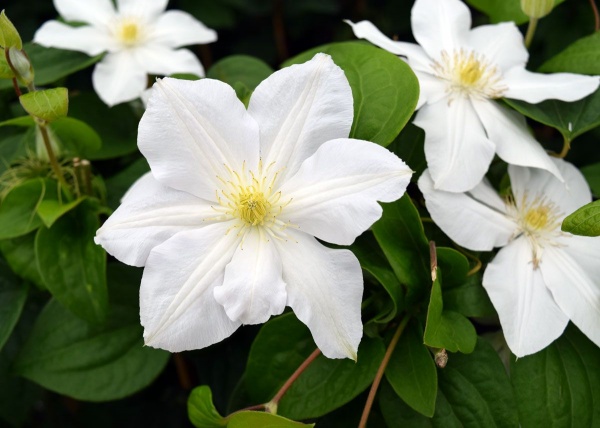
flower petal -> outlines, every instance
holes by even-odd
[[[109,106],[111,106],[139,98],[146,87],[147,76],[144,70],[138,64],[130,51],[125,50],[118,52],[114,52],[106,54],[102,61],[96,65],[92,75],[92,80],[94,88],[99,97]]]
[[[145,69],[148,74],[163,75],[169,75],[177,73],[190,73],[200,77],[204,75],[204,70],[198,58],[190,51],[186,49],[175,50],[159,45],[144,45],[133,50],[137,62]]]
[[[400,198],[408,185],[412,172],[402,160],[388,150],[371,142],[352,139],[339,139],[325,142],[314,155],[304,161],[298,172],[280,188],[282,195],[292,200],[284,209],[281,215],[287,217],[304,232],[326,241],[341,245],[350,245],[354,239],[381,217],[382,210],[377,201],[390,202]]]
[[[584,334],[597,345],[600,346],[600,239],[587,237],[571,236],[563,239],[564,247],[558,247],[550,246],[544,249],[543,258],[540,268],[547,285],[561,309]]]
[[[120,15],[125,16],[132,16],[148,18],[153,18],[157,17],[165,11],[169,0],[116,0],[118,10]]]
[[[418,79],[420,88],[419,95],[419,99],[415,110],[420,109],[425,104],[434,104],[444,100],[447,96],[447,82],[431,74],[417,70],[413,70]]]
[[[187,81],[168,78],[157,80],[153,88],[147,109],[140,122],[138,134],[138,144],[141,151],[147,159],[157,180],[175,189],[182,190],[208,200],[216,200],[216,190],[222,187],[218,177],[229,177],[226,165],[234,171],[240,171],[245,161],[247,168],[252,169],[258,164],[258,127],[230,86],[217,80],[205,79],[197,81]],[[170,141],[176,144],[165,144]]]
[[[582,206],[592,201],[591,192],[586,180],[579,170],[571,164],[561,159],[551,158],[551,160],[565,181],[562,182],[553,175],[543,170],[532,168],[526,168],[510,165],[508,170],[511,181],[512,192],[518,204],[526,195],[536,195],[545,197],[559,208],[563,216],[570,214]]]
[[[155,23],[151,37],[152,41],[172,48],[190,45],[211,43],[217,40],[217,34],[214,30],[210,29],[187,12],[176,10],[170,10],[160,16]]]
[[[519,358],[539,351],[547,346],[560,336],[568,323],[568,318],[556,303],[546,285],[540,269],[535,269],[531,261],[532,255],[531,248],[526,238],[522,237],[500,250],[492,262],[488,264],[483,279],[483,284],[492,302],[498,313],[506,340],[512,352]]]
[[[220,341],[229,336],[240,326],[239,322],[231,321],[220,304],[214,299],[213,292],[214,288],[222,283],[225,266],[229,263],[240,240],[236,234],[225,234],[231,225],[227,223],[218,223],[204,228],[179,233],[152,250],[149,256],[145,267],[140,290],[140,313],[141,323],[144,327],[144,337],[146,345],[174,352],[203,348]]]
[[[506,245],[517,230],[517,226],[505,213],[505,205],[486,180],[483,181],[468,193],[456,193],[436,190],[428,170],[425,170],[419,179],[418,185],[425,199],[426,206],[433,220],[453,241],[466,248],[476,251],[489,251],[494,248]]]
[[[499,157],[510,164],[539,168],[549,171],[560,178],[560,173],[551,158],[529,132],[524,117],[517,113],[502,106],[492,100],[473,100],[473,104],[490,140],[496,144],[496,151]]]
[[[265,166],[275,161],[277,169],[284,168],[279,175],[279,183],[296,173],[303,161],[314,153],[322,143],[333,139],[348,137],[353,119],[353,101],[350,86],[343,72],[332,60],[330,56],[319,53],[311,60],[303,64],[293,65],[276,72],[257,86],[250,100],[248,111],[258,123],[260,128],[261,155]]]
[[[504,74],[504,81],[508,88],[504,95],[507,98],[511,98],[525,101],[529,103],[538,103],[544,100],[551,99],[556,99],[564,101],[576,101],[594,92],[598,87],[600,83],[600,76],[587,76],[570,73],[562,73],[548,74],[534,73],[520,67],[515,67]]]
[[[112,0],[87,0],[83,2],[80,0],[54,0],[54,5],[61,17],[68,21],[89,23],[95,25],[104,25],[116,15]]]
[[[288,305],[292,307],[297,317],[308,326],[317,345],[327,358],[351,358],[356,360],[358,347],[362,336],[361,307],[363,288],[362,274],[359,262],[349,250],[334,250],[324,247],[311,236],[300,232],[290,230],[291,241],[285,242],[276,241],[283,264],[283,279],[287,285],[288,297]]]
[[[273,315],[280,315],[285,308],[287,300],[286,286],[282,278],[282,263],[276,246],[262,230],[253,228],[244,235],[242,244],[237,248],[231,262],[226,266],[223,285],[214,288],[214,296],[217,302],[223,305],[228,316],[231,320],[240,322],[244,324],[257,324],[266,322]]]
[[[434,181],[434,187],[443,190],[457,192],[467,191],[474,187],[480,182],[487,171],[495,152],[495,146],[487,137],[479,119],[470,101],[462,97],[458,97],[450,101],[445,99],[433,104],[427,104],[420,109],[413,123],[425,130],[425,153],[431,175]]]
[[[486,59],[490,61],[492,65],[498,67],[500,71],[506,71],[513,67],[519,67],[524,68],[529,57],[529,53],[525,47],[522,34],[513,22],[505,22],[493,25],[483,25],[475,28],[470,31],[468,37],[468,44],[476,51],[481,54],[485,55]]]
[[[73,50],[85,53],[91,56],[97,55],[105,51],[109,51],[113,49],[115,45],[114,39],[108,33],[98,28],[90,26],[74,27],[69,26],[57,21],[48,21],[35,33],[33,42],[46,47],[51,47],[60,49]]]
[[[209,218],[214,216],[214,210],[204,201],[190,194],[172,189],[161,184],[155,180],[151,173],[147,173],[134,184],[123,199],[120,207],[113,213],[96,233],[95,242],[103,247],[109,253],[124,263],[135,266],[144,266],[151,250],[177,233],[184,230],[189,230],[202,227],[210,223]]]
[[[471,25],[471,15],[469,9],[461,0],[417,0],[412,10],[411,18],[413,35],[419,44],[432,59],[439,59],[442,50],[451,53],[465,46]]]

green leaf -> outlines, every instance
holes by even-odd
[[[0,79],[11,79],[15,76],[6,59],[5,53],[3,48],[0,48]]]
[[[492,23],[496,23],[508,21],[514,21],[518,25],[522,24],[529,21],[529,19],[521,9],[520,0],[466,0],[470,5],[489,16]],[[555,6],[561,3],[566,0],[556,0]]]
[[[142,328],[139,323],[139,309],[137,299],[137,290],[141,275],[139,270],[119,265],[108,269],[111,288],[111,307],[106,322],[100,325],[92,325],[75,316],[54,299],[49,302],[39,315],[27,340],[16,359],[13,369],[19,374],[51,390],[80,400],[95,401],[116,400],[135,393],[150,384],[164,368],[170,353],[144,346],[142,338]]]
[[[227,428],[289,428],[310,427],[314,427],[316,424],[306,424],[290,420],[280,416],[266,413],[251,411],[244,411],[233,414],[229,419],[227,426]]]
[[[460,285],[466,280],[469,269],[469,264],[467,258],[462,254],[452,248],[438,247],[436,248],[437,258],[437,263],[443,273],[444,280],[443,284],[444,288],[451,288]]]
[[[592,191],[595,196],[600,197],[600,162],[594,164],[588,165],[581,168],[582,173],[586,179]]]
[[[315,54],[321,52],[331,55],[335,63],[343,69],[352,89],[354,104],[354,120],[349,137],[375,142],[385,147],[392,142],[413,114],[419,95],[418,80],[408,65],[398,57],[384,50],[362,42],[344,42],[324,45],[307,51],[285,62],[282,66],[303,63],[313,58]]]
[[[1,350],[11,334],[22,312],[27,296],[27,288],[10,270],[4,261],[0,258],[0,350]]]
[[[600,44],[600,32],[596,32],[591,35],[580,39],[569,45],[566,49],[547,61],[540,67],[539,71],[544,73],[561,72],[568,72],[581,74],[596,75],[600,74],[600,49],[597,48]]]
[[[539,122],[557,129],[567,141],[572,141],[578,136],[600,125],[600,89],[592,94],[580,100],[572,102],[567,102],[556,100],[547,100],[537,104],[529,104],[519,100],[505,99],[506,103],[522,114]]]
[[[419,214],[409,197],[406,193],[400,200],[389,204],[383,204],[383,217],[371,227],[374,234],[386,257],[400,282],[408,287],[407,304],[411,304],[424,297],[431,281],[430,277],[429,256],[429,245],[423,229]]]
[[[58,138],[60,142],[61,152],[65,155],[78,156],[85,159],[89,159],[96,155],[102,147],[102,141],[94,129],[84,122],[80,120],[70,117],[64,117],[51,123],[50,127]]]
[[[105,273],[106,261],[106,254],[102,248],[94,243],[94,237],[99,224],[96,212],[85,204],[82,204],[63,216],[49,228],[42,227],[37,233],[35,245],[38,267],[45,285],[57,300],[76,315],[92,323],[98,323],[105,319],[108,308],[108,298]]]
[[[0,46],[4,48],[16,48],[20,50],[23,47],[21,38],[17,30],[9,19],[6,15],[3,9],[0,14]]]
[[[566,217],[563,221],[561,228],[564,231],[577,235],[593,237],[600,236],[600,201],[595,201],[585,205]]]
[[[0,240],[0,250],[13,272],[14,272],[22,278],[32,282],[39,288],[44,289],[46,288],[41,278],[37,265],[35,251],[35,241],[36,231],[16,238]]]
[[[38,206],[36,212],[46,227],[49,228],[61,217],[65,214],[79,205],[86,198],[80,198],[70,202],[65,202],[57,200],[43,200]]]
[[[52,122],[67,115],[68,109],[68,92],[67,88],[52,88],[54,89],[39,90],[21,95],[19,99],[22,106],[29,114],[48,122]]]
[[[423,172],[427,167],[424,149],[425,132],[420,128],[410,123],[408,123],[388,148],[404,161],[414,172],[410,180],[416,182]]]
[[[239,81],[252,92],[259,84],[273,73],[273,69],[267,64],[261,60],[251,56],[245,55],[232,55],[224,58],[214,64],[208,71],[206,77],[220,80],[233,86]]]
[[[188,416],[192,424],[198,428],[217,428],[227,426],[227,421],[218,412],[214,406],[212,399],[212,393],[209,386],[202,385],[193,389],[188,398],[187,404]]]
[[[437,391],[437,372],[435,364],[428,349],[423,343],[423,331],[417,322],[410,322],[402,334],[386,368],[385,374],[388,381],[392,386],[395,392],[411,407],[425,416],[432,417],[434,413]]]
[[[444,310],[443,306],[440,270],[438,267],[436,279],[433,282],[431,293],[431,297],[427,314],[427,319],[424,337],[424,342],[429,346],[437,348],[444,348],[452,352],[471,353],[475,347],[477,339],[476,333],[474,328],[470,321],[462,315],[456,312]]]
[[[533,428],[548,426],[590,427],[597,426],[600,422],[600,353],[600,349],[590,341],[574,326],[570,325],[562,336],[546,348],[538,353],[511,361],[511,376],[522,428]]]

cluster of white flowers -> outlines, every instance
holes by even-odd
[[[524,117],[494,101],[504,97],[535,103],[548,99],[571,101],[581,99],[598,89],[599,77],[562,73],[548,75],[529,72],[525,68],[528,56],[521,34],[513,22],[471,28],[471,12],[461,0],[416,0],[411,17],[413,34],[419,45],[390,40],[370,22],[349,23],[357,36],[404,58],[418,77],[422,91],[414,123],[425,131],[425,151],[428,167],[418,181],[432,218],[444,232],[459,244],[471,250],[487,251],[504,246],[485,270],[483,283],[498,313],[507,343],[515,355],[524,356],[541,350],[561,335],[570,319],[595,343],[600,344],[600,240],[561,232],[560,226],[564,217],[591,200],[589,187],[579,171],[564,161],[550,158],[529,132]],[[495,153],[508,164],[513,196],[503,201],[484,178]]]

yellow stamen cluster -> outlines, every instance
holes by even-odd
[[[139,43],[141,36],[141,28],[139,24],[134,20],[130,19],[126,19],[119,23],[117,30],[117,37],[121,43],[127,46],[131,46]]]

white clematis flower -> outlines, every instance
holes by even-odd
[[[592,200],[589,187],[582,175],[573,165],[558,159],[552,160],[564,179],[564,184],[547,171],[510,165],[509,170],[513,197],[503,200],[485,180],[468,193],[453,193],[434,189],[432,178],[427,169],[420,178],[418,184],[425,197],[427,207],[433,219],[446,234],[460,245],[475,251],[488,251],[495,247],[503,247],[487,267],[483,277],[483,283],[499,315],[504,334],[511,351],[519,357],[534,353],[546,347],[561,335],[569,320],[600,347],[600,239],[572,235],[561,231],[560,227],[564,217]]]
[[[74,27],[55,21],[46,22],[35,34],[34,42],[43,46],[78,51],[94,56],[107,51],[103,59],[96,66],[92,75],[94,89],[102,100],[110,106],[138,98],[147,87],[147,74],[170,75],[176,73],[188,73],[203,76],[204,70],[197,57],[188,49],[175,49],[182,46],[209,43],[217,40],[216,32],[208,28],[188,13],[177,10],[165,11],[168,0],[116,0],[116,10],[111,0],[54,0],[54,5],[65,21],[82,22],[90,25]]]
[[[495,153],[509,164],[546,169],[559,177],[558,171],[538,142],[530,135],[524,117],[492,100],[505,97],[536,103],[548,99],[574,101],[592,93],[598,88],[600,78],[567,73],[547,74],[531,73],[524,68],[529,57],[521,34],[513,22],[494,25],[486,25],[471,29],[471,16],[468,7],[460,0],[417,0],[412,10],[412,26],[413,34],[419,45],[391,40],[384,35],[370,22],[364,21],[355,24],[348,21],[357,37],[362,38],[397,55],[405,57],[418,78],[421,90],[417,116],[414,123],[425,130],[425,156],[436,188],[448,191],[463,192],[471,189],[480,182],[487,171]]]
[[[289,306],[310,329],[322,353],[330,358],[355,357],[362,333],[360,308],[363,288],[361,268],[351,251],[327,249],[314,238],[346,246],[381,217],[382,210],[377,201],[389,202],[401,198],[413,172],[393,153],[370,142],[348,138],[353,118],[352,92],[343,71],[327,55],[317,54],[311,61],[277,71],[257,87],[246,110],[229,85],[208,79],[192,82],[167,78],[157,81],[139,127],[139,148],[149,161],[152,172],[142,177],[127,193],[120,206],[97,233],[96,242],[124,263],[145,267],[140,292],[141,320],[146,344],[175,352],[206,347],[231,335],[240,325],[263,323]]]

